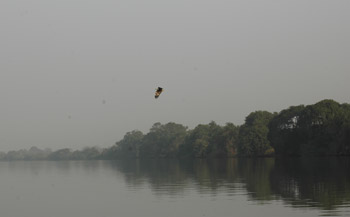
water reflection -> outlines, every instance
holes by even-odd
[[[302,159],[286,160],[276,160],[275,166],[270,175],[271,185],[274,193],[290,203],[293,206],[300,207],[298,206],[319,207],[326,210],[333,210],[345,204],[349,205],[350,197],[350,163],[349,158],[316,158],[310,159],[300,158]]]
[[[232,191],[232,185],[238,180],[237,164],[237,160],[214,160],[210,161],[204,160],[132,160],[128,161],[109,161],[111,167],[116,170],[121,172],[125,177],[126,183],[132,188],[144,188],[145,183],[157,194],[179,194],[188,188],[195,188],[200,192],[214,194],[221,190]]]
[[[202,194],[209,194],[213,195],[224,192],[230,195],[241,193],[243,189],[252,201],[256,201],[260,203],[270,202],[276,200],[281,200],[288,206],[300,208],[303,207],[312,207],[330,211],[332,215],[336,214],[336,208],[350,207],[350,158],[333,158],[299,158],[277,159],[270,158],[250,159],[208,160],[191,160],[187,161],[171,160],[144,160],[122,161],[112,161],[108,162],[109,166],[123,174],[129,187],[133,189],[142,188],[147,185],[153,190],[155,194],[180,194],[188,188],[195,189]]]
[[[310,209],[321,210],[322,215],[343,215],[350,211],[350,158],[337,157],[332,158],[297,158],[279,159],[269,158],[247,159],[209,160],[139,160],[117,161],[88,161],[26,162],[0,162],[0,175],[6,184],[2,188],[19,187],[18,194],[24,191],[30,191],[23,187],[19,188],[21,183],[29,183],[32,188],[39,188],[33,181],[45,180],[40,188],[46,188],[46,192],[51,192],[54,187],[63,193],[68,194],[67,187],[72,191],[86,192],[87,196],[92,189],[97,189],[101,191],[105,188],[93,187],[82,181],[82,177],[97,186],[101,183],[109,183],[107,189],[112,189],[116,186],[134,192],[138,197],[142,195],[145,189],[151,189],[152,194],[164,198],[173,198],[177,199],[187,197],[195,192],[191,197],[201,197],[224,200],[234,200],[242,195],[253,203],[262,204],[279,204],[281,201],[284,207],[291,207],[299,209]],[[45,198],[51,198],[50,194],[41,196]],[[60,198],[58,191],[55,191],[56,198]],[[81,198],[80,193],[76,195],[77,199]],[[111,198],[116,199],[112,193]],[[12,195],[10,190],[7,195]],[[105,191],[104,196],[109,195]]]

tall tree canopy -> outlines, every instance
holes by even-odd
[[[266,111],[257,111],[251,113],[246,117],[245,122],[240,128],[238,142],[238,154],[246,156],[256,156],[265,155],[265,152],[271,149],[270,143],[267,136],[269,131],[268,125],[271,119],[273,118],[274,114]]]
[[[142,145],[140,149],[140,153],[142,157],[174,157],[177,155],[178,147],[183,141],[186,135],[187,127],[182,125],[171,122],[164,125],[160,123],[156,123],[151,127],[150,132],[145,135],[142,141]]]
[[[303,155],[307,154],[318,155],[329,155],[350,154],[349,125],[350,127],[350,108],[349,104],[340,104],[332,100],[323,100],[313,105],[292,107],[282,111],[275,117],[274,117],[269,126],[270,128],[269,138],[273,146],[278,154],[282,154]]]

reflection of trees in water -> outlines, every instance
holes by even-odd
[[[281,196],[287,202],[294,206],[298,206],[319,207],[325,209],[334,209],[338,206],[350,202],[350,158],[337,158],[314,158],[312,159],[300,158],[284,160],[280,159],[276,161],[276,165],[271,173],[271,184],[274,194]]]
[[[285,159],[263,158],[252,159],[242,158],[235,159],[189,160],[168,159],[158,160],[132,160],[110,161],[75,161],[23,162],[19,161],[13,162],[3,162],[0,166],[0,174],[7,170],[20,173],[31,173],[37,175],[55,172],[61,175],[68,175],[82,172],[96,176],[100,173],[105,175],[106,170],[123,176],[131,189],[143,189],[149,186],[156,195],[180,195],[190,190],[196,189],[200,194],[209,194],[213,195],[224,193],[224,194],[245,193],[253,200],[261,202],[266,202],[279,199],[294,207],[314,207],[333,211],[342,205],[349,206],[350,202],[350,157],[321,157],[319,158],[289,158]]]
[[[111,166],[122,173],[125,177],[127,183],[133,188],[142,188],[147,184],[157,194],[167,194],[174,195],[181,194],[188,189],[197,189],[199,193],[208,193],[213,194],[226,192],[231,193],[242,191],[242,185],[251,199],[263,202],[279,199],[290,205],[298,207],[304,206],[309,207],[315,207],[330,210],[334,209],[343,204],[349,204],[350,200],[350,158],[315,158],[311,159],[299,158],[277,159],[269,158],[247,159],[239,159],[217,160],[145,160],[111,161]]]
[[[245,183],[247,191],[249,196],[255,200],[264,201],[274,199],[274,194],[273,196],[270,181],[270,174],[275,164],[275,160],[272,158],[258,158],[254,159],[239,159],[238,164],[238,168],[239,176],[242,177],[244,183]]]
[[[285,159],[263,158],[252,159],[242,158],[225,160],[221,159],[203,160],[198,159],[192,160],[179,160],[175,159],[161,160],[134,160],[112,161],[52,161],[46,162],[40,161],[26,162],[22,161],[10,162],[0,162],[0,174],[9,171],[22,174],[30,172],[35,175],[47,175],[47,173],[59,173],[56,175],[70,175],[83,172],[95,176],[100,174],[105,175],[107,171],[117,173],[118,177],[123,176],[130,189],[139,189],[150,188],[157,195],[180,195],[194,189],[201,194],[223,194],[246,193],[250,199],[261,202],[267,202],[278,199],[293,207],[314,207],[334,211],[343,205],[347,208],[350,204],[350,157],[321,157],[319,158],[289,158]]]
[[[152,189],[157,193],[174,194],[178,194],[184,190],[184,186],[188,183],[188,175],[184,170],[180,169],[180,163],[176,160],[129,160],[113,161],[109,161],[111,166],[115,169],[121,172],[124,176],[128,185],[133,188],[143,188],[144,185],[150,185]]]
[[[141,187],[142,185],[149,184],[152,189],[157,193],[162,194],[162,193],[169,194],[180,194],[188,188],[197,188],[200,192],[209,191],[214,194],[217,190],[217,189],[227,185],[227,183],[234,183],[235,175],[236,160],[179,160],[133,160],[111,161],[112,166],[123,173],[127,183],[133,187]]]
[[[237,183],[237,159],[223,160],[200,160],[196,159],[198,160],[193,160],[188,163],[182,162],[181,168],[187,170],[187,172],[190,176],[191,180],[195,183],[196,187],[200,192],[204,193],[209,192],[214,194],[223,188],[227,191],[234,191],[235,186],[229,184]]]

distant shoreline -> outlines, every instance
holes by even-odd
[[[109,148],[88,147],[81,150],[72,150],[68,148],[59,149],[55,151],[48,149],[43,150],[36,147],[14,151],[0,152],[0,160],[4,161],[21,160],[108,160],[128,158],[140,159],[197,158],[205,159],[243,157],[272,157],[295,156],[350,156],[350,105],[346,103],[340,104],[336,101],[327,99],[312,105],[306,105],[292,106],[277,113],[271,113],[267,111],[254,111],[247,116],[243,125],[239,126],[229,123],[224,126],[220,126],[213,121],[208,124],[199,124],[193,129],[189,129],[185,126],[172,122],[166,124],[154,123],[149,132],[145,134],[137,130],[126,133],[124,138]]]

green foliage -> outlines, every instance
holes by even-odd
[[[305,107],[302,105],[298,106],[292,106],[287,109],[283,110],[270,121],[269,125],[269,129],[268,138],[271,143],[271,145],[275,150],[276,153],[280,154],[295,155],[300,152],[300,145],[305,139],[305,135],[300,129],[299,122],[301,113]]]
[[[142,143],[142,140],[144,136],[142,132],[140,131],[135,130],[131,132],[129,132],[127,133],[122,140],[116,143],[116,149],[113,150],[117,153],[113,153],[117,156],[128,157],[137,158],[139,157],[140,147]]]
[[[225,154],[226,152],[226,156],[229,157],[235,156],[237,153],[237,147],[239,131],[239,127],[231,123],[227,123],[223,128],[222,136],[223,138],[223,145],[222,149]]]
[[[323,100],[313,105],[293,107],[282,111],[272,120],[269,126],[270,130],[269,137],[272,145],[278,154],[301,155],[333,155],[350,154],[349,128],[350,124],[350,108],[348,104],[340,104],[332,100]]]
[[[209,126],[207,125],[201,125],[201,124],[197,126],[197,127],[190,131],[185,140],[181,148],[180,153],[181,156],[202,157],[206,157],[208,153],[209,139]]]
[[[240,128],[238,140],[238,154],[244,156],[263,156],[267,150],[271,149],[270,143],[267,136],[269,131],[268,125],[271,119],[273,118],[274,114],[266,111],[257,111],[251,113],[246,117],[245,124],[242,126]]]
[[[192,130],[188,132],[183,144],[180,147],[180,156],[189,157],[205,158],[208,157],[223,157],[234,156],[236,153],[236,143],[238,135],[238,127],[237,127],[231,123],[227,123],[225,127],[219,126],[213,121],[206,125],[200,124]]]
[[[182,144],[187,132],[187,127],[182,125],[171,122],[164,125],[159,123],[155,123],[150,130],[150,132],[144,136],[142,140],[142,144],[140,148],[140,157],[162,158],[167,157],[176,157],[180,144]]]

